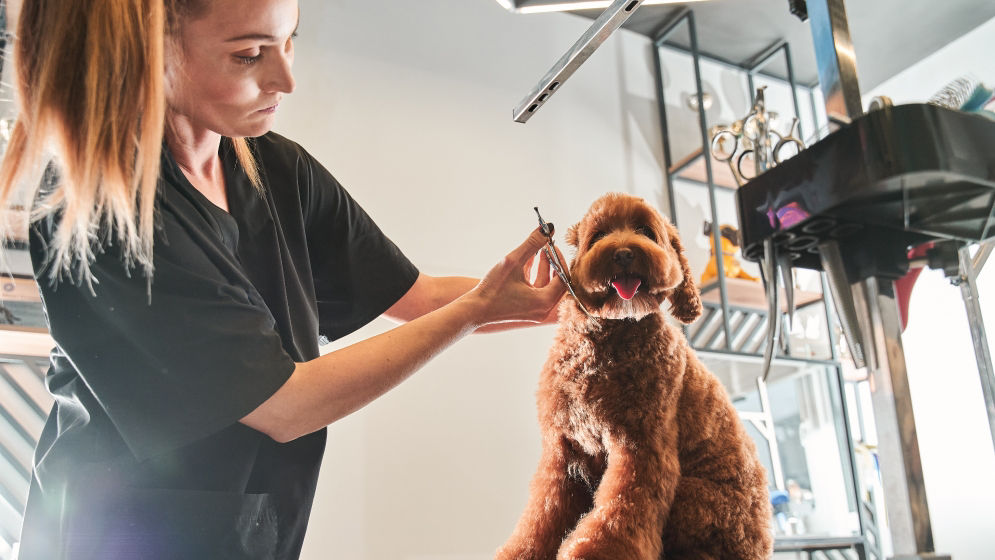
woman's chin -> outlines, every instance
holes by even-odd
[[[269,132],[272,128],[272,119],[267,119],[265,123],[255,123],[238,127],[234,127],[230,134],[223,134],[224,136],[233,137],[245,137],[252,138],[262,136]]]

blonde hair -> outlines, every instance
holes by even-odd
[[[113,239],[120,244],[126,267],[140,267],[147,276],[152,276],[155,205],[166,110],[164,91],[164,44],[167,32],[174,32],[178,21],[204,8],[205,0],[36,0],[23,3],[13,48],[19,111],[0,169],[0,206],[5,207],[19,194],[25,194],[29,203],[39,197],[40,180],[45,164],[52,164],[56,182],[44,187],[30,219],[34,221],[51,216],[57,221],[48,254],[53,278],[69,274],[77,280],[91,281],[90,264],[101,245]],[[246,139],[233,139],[238,160],[255,186],[261,188],[258,170]]]

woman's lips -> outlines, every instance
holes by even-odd
[[[280,104],[275,104],[271,106],[260,110],[258,112],[267,114],[274,113],[278,107],[279,105]]]

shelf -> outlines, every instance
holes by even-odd
[[[763,284],[759,281],[754,281],[738,278],[726,278],[726,288],[729,306],[766,312],[767,308],[766,295]],[[794,294],[796,310],[820,301],[822,297],[822,293],[805,291],[795,289]],[[712,282],[700,287],[702,302],[716,305],[720,305],[720,294],[718,282]],[[779,299],[781,303],[782,312],[787,312],[786,298],[782,288]]]
[[[14,329],[20,332],[47,332],[47,323],[43,307],[36,283],[32,278],[2,275],[0,279],[0,333],[4,329]]]
[[[669,173],[681,179],[708,185],[705,161],[702,156],[703,148],[698,148],[671,166]],[[730,167],[727,162],[718,161],[713,156],[711,160],[714,183],[716,186],[732,190],[738,189],[738,185]]]
[[[753,395],[757,392],[757,379],[761,375],[762,355],[749,355],[703,350],[698,350],[698,356],[709,371],[719,380],[733,401]],[[798,359],[784,358],[780,356],[772,363],[766,382],[768,386],[784,380],[798,377],[809,372],[814,368],[824,368],[827,362],[809,361]]]
[[[845,537],[779,537],[775,539],[774,552],[808,552],[830,550],[838,550],[853,549],[866,546],[864,538],[857,536],[849,536]]]
[[[34,328],[9,325],[2,325],[0,329],[0,355],[7,356],[26,356],[47,357],[55,346],[55,342],[45,329]]]

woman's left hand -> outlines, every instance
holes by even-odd
[[[555,323],[558,304],[566,292],[566,286],[552,270],[547,259],[542,255],[534,280],[530,276],[536,257],[548,241],[538,228],[521,245],[510,253],[489,271],[476,287],[463,297],[475,299],[480,304],[481,314],[479,318],[483,324],[503,323],[511,321],[524,321],[534,324]]]

